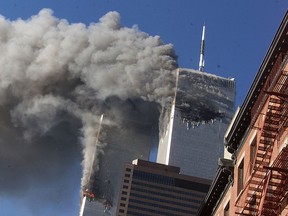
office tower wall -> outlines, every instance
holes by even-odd
[[[171,108],[170,115],[166,115],[164,122],[167,122],[160,137],[159,146],[157,156],[157,162],[180,167],[183,174],[209,179],[214,177],[217,167],[217,161],[219,157],[223,157],[224,149],[224,144],[223,140],[225,132],[233,116],[234,111],[235,89],[235,79],[225,78],[191,69],[178,69],[177,88],[173,104]]]
[[[106,102],[111,104],[105,108],[122,106],[122,113],[119,109],[114,111],[114,116],[110,113],[109,118],[112,118],[117,124],[108,126],[103,125],[101,135],[105,143],[102,150],[98,150],[98,154],[96,158],[96,162],[98,167],[91,177],[93,182],[91,190],[95,195],[95,199],[90,202],[87,198],[83,214],[84,216],[101,215],[115,215],[116,211],[119,190],[121,182],[122,170],[123,166],[136,158],[140,158],[144,160],[148,160],[151,146],[151,140],[158,140],[158,133],[155,134],[154,130],[158,128],[158,121],[159,117],[158,104],[136,99],[138,100],[128,100],[124,102],[120,101]],[[109,208],[104,212],[108,201],[110,204]]]

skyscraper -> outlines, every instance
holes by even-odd
[[[196,215],[198,209],[209,188],[210,182],[209,180],[188,176],[180,174],[180,168],[178,167],[164,165],[137,159],[139,160],[134,160],[132,164],[127,164],[124,171],[117,209],[117,216],[132,216],[167,215],[165,216],[186,215]]]
[[[179,68],[177,75],[177,88],[171,110],[170,115],[166,115],[162,121],[165,122],[161,133],[157,157],[157,162],[180,167],[183,174],[190,175],[207,179],[213,179],[217,168],[217,162],[219,157],[223,157],[224,147],[223,137],[228,126],[234,114],[235,86],[234,79],[225,78],[192,69],[183,69]]]
[[[110,117],[118,121],[117,124],[107,127],[103,126],[102,137],[104,137],[107,144],[102,149],[103,153],[101,153],[101,149],[97,149],[99,153],[96,158],[98,169],[95,167],[96,172],[91,177],[93,182],[92,187],[88,189],[94,193],[95,197],[90,203],[88,197],[84,206],[82,216],[89,216],[96,215],[102,216],[115,215],[117,204],[117,200],[121,181],[122,169],[125,164],[130,162],[136,158],[140,158],[144,160],[148,160],[150,151],[151,140],[155,140],[158,141],[158,133],[156,139],[154,129],[158,127],[158,121],[159,115],[158,106],[154,103],[148,102],[138,99],[132,100],[128,100],[124,102],[115,99],[112,101],[107,101],[106,109],[110,109]],[[112,116],[111,108],[120,106],[124,110],[121,114],[119,108],[113,112],[115,116]],[[109,208],[107,208],[107,203],[109,203]]]

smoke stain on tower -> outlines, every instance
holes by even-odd
[[[176,101],[175,107],[180,110],[181,119],[185,122],[195,124],[212,122],[215,120],[220,120],[226,115],[225,111],[226,107],[234,107],[233,102],[230,98],[223,94],[219,87],[227,85],[228,81],[224,79],[219,79],[219,77],[202,73],[193,70],[193,74],[189,71],[182,70],[179,74],[179,79]]]

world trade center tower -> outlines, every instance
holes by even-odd
[[[218,158],[223,157],[224,151],[224,144],[223,140],[225,132],[227,129],[234,113],[235,87],[235,83],[234,79],[221,77],[198,70],[179,68],[177,74],[177,86],[173,103],[168,115],[162,121],[166,123],[159,138],[160,138],[157,156],[157,162],[169,165],[180,167],[182,174],[213,180],[218,164]]]

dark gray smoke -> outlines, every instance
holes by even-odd
[[[141,31],[135,26],[131,28],[122,27],[120,23],[120,15],[116,12],[110,12],[101,18],[99,22],[86,26],[82,24],[70,24],[65,20],[61,20],[53,16],[51,10],[43,9],[36,15],[27,20],[10,21],[1,16],[0,21],[0,159],[0,196],[17,196],[26,194],[33,189],[56,184],[57,181],[69,178],[70,171],[82,161],[83,171],[82,185],[86,184],[87,178],[87,169],[90,165],[93,153],[91,149],[95,148],[97,130],[99,126],[99,120],[102,112],[106,117],[102,123],[108,127],[117,125],[123,127],[121,119],[125,118],[125,106],[120,105],[119,100],[126,104],[130,101],[145,101],[157,103],[161,106],[169,101],[173,93],[175,78],[172,71],[177,67],[172,44],[164,45],[158,36],[153,37]],[[104,146],[109,144],[102,139],[96,148],[99,152],[103,151]],[[111,106],[113,100],[119,101],[115,107]],[[55,195],[54,191],[49,193],[52,201]]]

